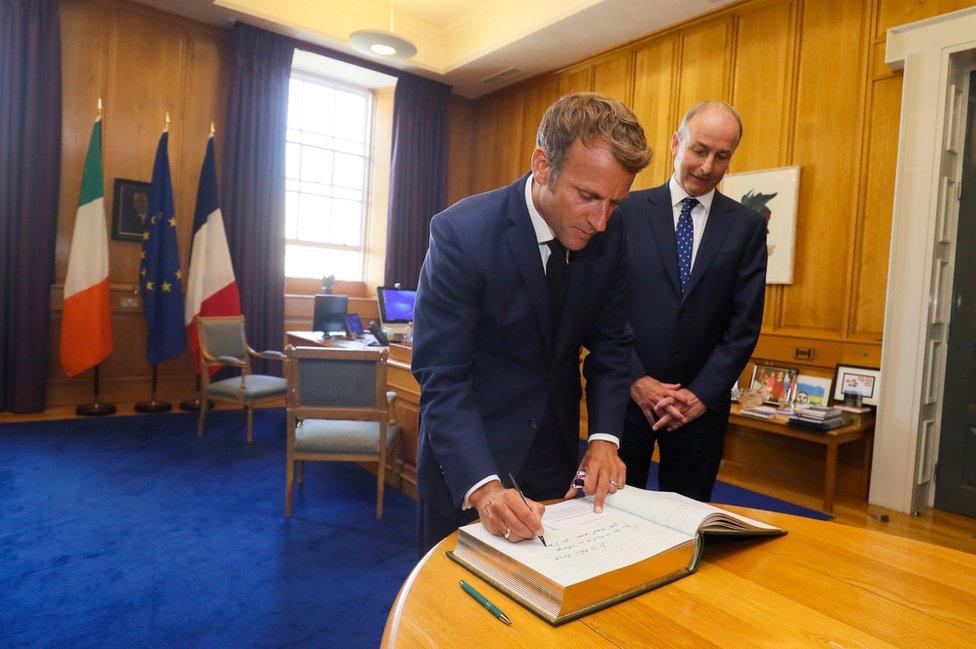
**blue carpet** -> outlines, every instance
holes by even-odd
[[[374,476],[350,463],[306,463],[304,489],[297,491],[292,520],[283,519],[284,426],[282,409],[256,410],[254,446],[245,445],[241,411],[219,411],[210,415],[204,439],[195,437],[195,414],[179,414],[0,425],[0,647],[257,647],[302,646],[373,647],[379,643],[390,606],[416,560],[415,504],[397,491],[387,490],[384,520],[376,521]],[[729,485],[717,485],[715,501],[823,518],[823,514]]]
[[[378,646],[392,600],[416,561],[415,506],[410,498],[389,489],[383,521],[375,520],[375,478],[352,463],[306,463],[304,490],[297,492],[292,521],[283,519],[284,437],[283,410],[256,410],[254,446],[246,446],[240,410],[212,413],[203,440],[195,437],[195,415],[181,414],[3,425],[0,435],[0,646],[147,647]]]

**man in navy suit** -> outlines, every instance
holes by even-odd
[[[529,173],[508,186],[463,200],[431,219],[429,248],[421,271],[416,303],[412,370],[421,386],[421,429],[417,479],[421,554],[460,526],[480,517],[488,530],[515,543],[542,535],[540,500],[564,497],[578,467],[587,470],[584,492],[595,495],[595,509],[600,512],[605,495],[624,485],[626,469],[616,454],[627,404],[632,340],[624,318],[623,295],[626,283],[623,232],[619,217],[610,218],[629,191],[633,178],[651,159],[642,129],[632,111],[616,101],[594,93],[573,93],[552,104],[541,121]],[[578,459],[581,345],[590,350],[585,363],[590,437],[585,457]],[[511,472],[529,500],[526,506],[507,478]]]
[[[674,491],[702,501],[710,500],[722,455],[730,405],[730,391],[751,355],[759,336],[763,310],[766,264],[766,222],[762,216],[716,191],[742,136],[741,120],[734,109],[723,101],[704,101],[688,111],[670,142],[675,172],[668,182],[653,189],[634,192],[621,207],[629,263],[628,320],[634,333],[633,381],[620,455],[627,467],[627,484],[645,486],[655,441],[660,454],[659,483],[661,491]]]

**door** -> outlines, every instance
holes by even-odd
[[[971,71],[969,77],[964,146],[953,280],[950,305],[945,376],[935,498],[936,508],[976,517],[976,267],[971,258],[972,250],[976,249],[976,126],[976,71]]]

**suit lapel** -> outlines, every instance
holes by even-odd
[[[524,176],[510,187],[508,215],[509,226],[506,232],[507,239],[515,260],[527,289],[548,349],[552,346],[550,320],[548,290],[542,265],[539,246],[525,202],[524,189],[527,176]]]
[[[702,238],[697,252],[692,270],[685,293],[685,297],[691,294],[705,272],[724,241],[732,225],[732,220],[727,213],[734,208],[735,204],[716,190]]]
[[[667,182],[648,194],[647,200],[652,204],[645,214],[664,267],[675,291],[680,297],[681,291],[678,267],[673,210],[670,200],[670,193]]]

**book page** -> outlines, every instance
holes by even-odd
[[[710,530],[752,530],[775,531],[779,528],[694,500],[673,492],[654,492],[629,486],[607,496],[606,503],[665,526],[693,536],[699,529]]]
[[[465,532],[564,587],[637,562],[693,540],[695,534],[686,534],[617,508],[608,507],[600,514],[594,513],[592,499],[583,498],[547,506],[543,520],[547,548],[537,538],[514,544],[487,532],[479,522],[462,528]]]

